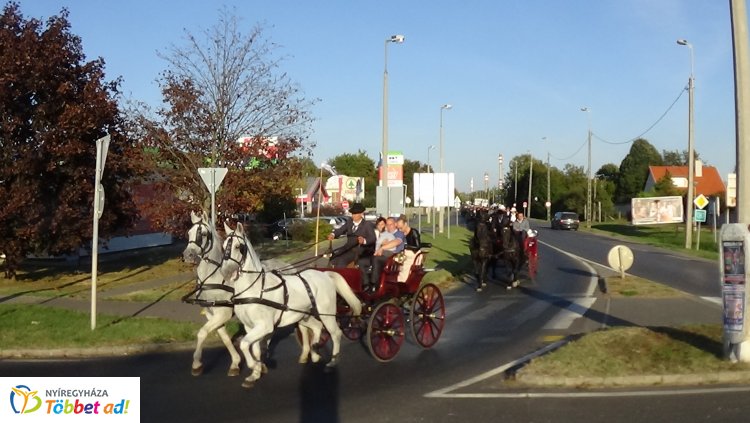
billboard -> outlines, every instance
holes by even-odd
[[[679,223],[684,222],[683,198],[679,196],[668,196],[666,197],[657,197],[635,198],[631,200],[632,210],[632,224],[637,225],[656,224]]]
[[[453,173],[415,173],[413,177],[414,189],[414,200],[413,204],[418,207],[454,207],[455,183],[455,178]]]

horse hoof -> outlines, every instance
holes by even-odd
[[[482,292],[482,288],[481,287],[477,287],[476,290],[476,292]]]
[[[200,376],[203,372],[203,367],[202,365],[194,369],[193,367],[191,370],[191,375],[194,376]]]
[[[520,284],[521,283],[517,280],[516,280],[512,282],[512,287],[514,287],[514,288],[519,286]]]
[[[249,389],[253,388],[255,383],[254,381],[249,381],[245,380],[242,384],[242,388]]]
[[[298,364],[306,364],[308,362],[308,358],[306,357],[300,357],[298,361]]]
[[[261,372],[262,374],[266,374],[268,373],[268,369],[265,363],[261,363]]]
[[[482,285],[482,287],[487,287],[487,283],[485,282],[483,282]]]
[[[227,376],[232,377],[239,376],[240,374],[240,369],[238,368],[230,368],[227,374]]]

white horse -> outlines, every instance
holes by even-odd
[[[188,244],[183,253],[183,261],[198,264],[196,271],[197,277],[197,286],[194,292],[195,298],[191,301],[204,307],[204,311],[207,321],[198,332],[196,348],[194,352],[191,372],[194,377],[202,374],[203,366],[201,361],[204,341],[209,334],[216,330],[232,359],[227,376],[236,376],[240,374],[239,368],[241,357],[237,350],[234,346],[226,328],[226,323],[233,317],[233,306],[230,300],[234,294],[233,280],[225,280],[220,270],[223,256],[223,240],[219,236],[204,212],[201,216],[191,211],[192,226],[188,232]]]
[[[262,374],[261,351],[261,341],[269,338],[277,327],[314,321],[313,317],[319,319],[330,334],[332,342],[332,357],[327,366],[332,367],[337,364],[340,347],[341,331],[337,324],[336,317],[337,306],[336,301],[337,293],[345,300],[356,316],[361,313],[361,303],[342,276],[337,273],[320,271],[311,269],[289,275],[264,270],[257,255],[245,234],[242,224],[238,223],[234,232],[225,223],[227,234],[224,244],[224,259],[222,263],[222,274],[235,282],[235,295],[233,299],[236,314],[248,333],[240,340],[240,348],[252,373],[243,381],[243,387],[250,388]],[[320,339],[321,327],[309,327],[313,332],[313,343],[317,344]]]
[[[223,255],[223,240],[211,224],[205,212],[200,215],[191,211],[192,226],[188,232],[188,244],[183,253],[183,261],[199,265],[196,270],[197,286],[193,293],[194,297],[187,301],[203,306],[207,321],[197,333],[196,351],[194,351],[191,372],[193,376],[201,375],[203,371],[202,359],[203,345],[206,338],[215,330],[230,354],[231,360],[228,376],[239,376],[241,357],[227,332],[226,325],[233,315],[232,297],[234,293],[234,281],[225,279],[220,271]],[[309,333],[322,330],[322,323],[315,319],[308,319],[300,323],[301,343],[302,349],[298,362],[304,365],[310,356],[313,362],[318,362],[320,358],[315,349],[311,349]],[[272,260],[264,263],[264,267],[286,267],[285,263]]]

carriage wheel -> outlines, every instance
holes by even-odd
[[[347,303],[339,296],[337,296],[337,313],[336,318],[338,325],[341,329],[344,336],[348,339],[354,341],[360,340],[365,329],[363,321],[360,316],[353,316],[351,309]]]
[[[396,356],[399,351],[404,339],[405,329],[404,315],[400,307],[390,302],[386,302],[377,306],[373,312],[368,325],[367,332],[367,344],[370,351],[374,358],[381,362],[386,362],[391,360]]]
[[[536,278],[538,263],[538,258],[537,256],[532,254],[528,258],[528,270],[529,278],[533,280]]]
[[[330,333],[323,327],[320,337],[319,344],[323,346],[327,346],[331,338]],[[295,338],[297,342],[300,347],[302,346],[302,341],[301,330],[298,325],[295,330]],[[312,331],[308,329],[309,334],[309,338],[312,339]]]
[[[438,287],[433,284],[429,283],[422,286],[414,296],[411,308],[410,317],[413,337],[417,344],[424,348],[431,348],[438,340],[443,330],[445,322],[445,306],[442,294]]]
[[[354,341],[360,340],[364,331],[362,320],[359,316],[353,316],[348,314],[346,315],[338,315],[337,320],[338,324],[341,329],[344,336],[348,339]]]

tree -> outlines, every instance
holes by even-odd
[[[367,156],[366,152],[359,150],[356,154],[346,153],[336,156],[327,162],[335,168],[337,173],[352,177],[365,177],[364,187],[365,197],[363,203],[367,208],[375,205],[376,187],[378,182],[377,171],[375,167],[375,162]]]
[[[595,175],[600,178],[609,181],[616,182],[619,176],[619,168],[616,164],[610,163],[602,165]]]
[[[648,175],[648,167],[651,165],[662,165],[662,158],[658,151],[646,139],[637,139],[633,143],[629,152],[621,163],[619,170],[619,176],[617,186],[616,198],[618,203],[629,202],[631,198],[636,197],[638,193],[642,192]]]
[[[111,142],[102,181],[107,205],[99,222],[100,232],[105,238],[116,231],[131,228],[138,214],[127,188],[137,170],[133,167],[135,151],[130,147],[131,143],[124,135],[123,121],[117,103],[119,81],[104,82],[104,59],[85,61],[80,38],[72,33],[66,9],[44,23],[36,19],[24,19],[19,4],[11,2],[6,5],[0,18],[0,107],[4,116],[0,120],[0,249],[5,255],[5,278],[14,278],[21,261],[30,253],[45,253],[57,255],[75,252],[92,239],[92,224],[96,151],[96,139],[110,133]]]
[[[665,175],[658,181],[654,184],[653,191],[649,196],[677,196],[681,195],[681,193],[674,184],[670,173],[667,171]]]
[[[186,30],[186,46],[173,46],[165,53],[159,54],[169,63],[159,80],[165,105],[152,117],[148,109],[139,110],[138,120],[144,129],[143,138],[147,146],[154,147],[153,165],[164,164],[155,180],[163,194],[161,198],[174,198],[166,204],[162,201],[150,205],[164,227],[174,233],[182,233],[189,209],[208,208],[210,197],[198,174],[198,167],[226,166],[229,171],[217,196],[217,210],[226,216],[245,211],[259,212],[292,196],[301,171],[302,161],[287,159],[293,154],[309,155],[314,144],[308,141],[312,119],[309,109],[314,102],[304,99],[300,89],[280,68],[283,60],[275,55],[277,46],[265,37],[263,26],[255,26],[246,34],[242,32],[239,18],[232,11],[221,9],[219,22],[198,36]]]
[[[678,151],[680,150],[663,150],[662,155],[663,160],[663,165],[668,166],[686,166],[688,162],[688,151],[686,150]],[[700,157],[697,151],[694,151],[695,159],[699,161]]]

